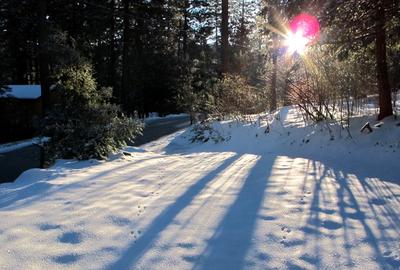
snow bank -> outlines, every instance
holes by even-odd
[[[42,143],[48,140],[48,138],[42,138],[37,137],[27,140],[19,141],[10,143],[2,144],[0,146],[0,154],[9,152],[17,150],[23,148],[33,145]]]
[[[152,113],[150,117],[144,119],[145,124],[146,123],[150,123],[161,119],[172,119],[183,118],[188,117],[188,114],[183,113],[179,114],[170,114],[163,117],[158,116],[158,114]]]

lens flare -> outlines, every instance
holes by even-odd
[[[319,23],[316,17],[305,13],[301,13],[303,14],[298,15],[292,19],[289,25],[289,33],[287,34],[285,44],[288,48],[289,53],[293,53],[296,52],[300,54],[303,54],[307,47],[309,45],[317,41],[319,37],[320,27]]]
[[[303,54],[309,41],[308,39],[304,37],[301,31],[299,31],[295,33],[289,32],[286,38],[285,43],[285,44],[288,48],[289,55],[290,54],[292,54],[296,52],[299,54]]]

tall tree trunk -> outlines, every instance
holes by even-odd
[[[246,30],[245,27],[245,2],[246,1],[242,0],[241,6],[242,10],[241,13],[240,30],[240,38],[239,40],[240,52],[242,55],[244,47],[245,43]]]
[[[115,29],[115,0],[111,0],[110,3],[110,10],[111,14],[110,19],[110,26],[109,41],[110,43],[109,48],[110,52],[109,50],[110,57],[109,55],[108,85],[114,88],[114,96],[120,98],[120,93],[117,93],[116,85],[116,50]]]
[[[222,11],[221,32],[221,72],[223,73],[227,73],[229,68],[229,1],[227,0],[223,0],[221,1],[222,5]]]
[[[271,80],[270,93],[270,111],[272,111],[276,110],[277,106],[276,84],[277,78],[277,60],[278,54],[276,49],[274,47],[274,50],[272,54],[272,61],[273,67]]]
[[[376,14],[377,18],[376,25],[376,40],[375,38],[376,52],[377,76],[379,96],[379,110],[378,121],[388,116],[393,115],[393,110],[391,100],[391,94],[388,75],[387,59],[386,52],[386,40],[385,21],[385,17],[384,0],[381,0],[377,2]]]
[[[48,33],[46,20],[47,4],[47,0],[39,0],[38,7],[37,5],[38,11],[39,49],[39,59],[40,79],[41,89],[42,111],[43,116],[49,109],[51,104],[50,103],[49,67],[48,46]]]
[[[219,48],[219,44],[218,31],[219,27],[218,22],[220,17],[219,16],[218,11],[219,5],[219,1],[217,0],[215,0],[214,12],[215,24],[215,47],[217,52]]]
[[[27,72],[27,65],[26,61],[28,56],[26,52],[26,48],[23,48],[22,42],[17,38],[16,37],[17,43],[14,43],[13,44],[14,49],[12,49],[13,53],[15,56],[15,75],[16,79],[15,83],[20,84],[26,84],[27,82],[27,76],[26,78]]]
[[[124,105],[123,106],[126,110],[126,99],[128,92],[129,85],[130,69],[130,65],[129,61],[130,55],[130,39],[131,41],[130,35],[131,33],[130,18],[129,14],[130,10],[130,0],[123,0],[123,9],[124,13],[123,20],[123,40],[122,63],[122,72],[121,93],[119,102]]]
[[[188,10],[190,6],[189,0],[184,0],[184,11],[183,9],[184,15],[183,34],[183,47],[182,45],[183,51],[183,58],[186,62],[188,59],[188,49],[187,51],[188,45],[188,32],[189,28],[188,24],[189,16]]]
[[[245,45],[246,35],[245,12],[246,8],[244,0],[242,0],[240,6],[241,4],[240,24],[238,40],[239,52],[239,56],[237,66],[236,68],[239,73],[243,73],[243,72],[245,65],[245,58],[244,60],[243,56],[245,53]]]
[[[143,28],[144,30],[144,20],[141,15],[140,11],[137,11],[138,14],[136,18],[136,22],[134,30],[134,34],[133,63],[134,68],[133,69],[135,76],[132,89],[130,89],[131,93],[129,93],[130,97],[133,97],[135,103],[135,108],[134,109],[138,111],[140,115],[144,115],[146,113],[145,102],[145,96],[143,84],[143,75],[144,77],[143,68],[143,64],[145,60],[145,55],[144,57],[145,52],[144,47],[142,40],[144,33]]]
[[[9,50],[8,48],[11,58],[15,61],[13,65],[15,67],[13,73],[13,77],[14,83],[19,84],[26,84],[26,78],[25,76],[27,72],[26,65],[26,61],[27,57],[26,50],[23,40],[21,40],[21,34],[17,34],[21,22],[15,14],[10,14],[7,19],[8,23],[7,27],[9,31],[5,33],[10,41]]]

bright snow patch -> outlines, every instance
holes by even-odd
[[[115,156],[106,162],[92,161],[60,161],[52,168],[45,170],[36,169],[24,172],[14,184],[0,184],[0,269],[238,269],[400,269],[400,170],[400,128],[394,120],[387,120],[371,134],[360,134],[356,128],[368,119],[354,119],[353,139],[346,138],[347,133],[333,127],[334,139],[318,125],[303,126],[299,112],[286,108],[279,113],[279,117],[260,119],[260,125],[245,125],[229,122],[214,125],[228,141],[218,144],[209,141],[203,144],[189,144],[190,131],[179,132],[142,148],[127,148],[128,154]],[[267,119],[271,131],[265,134]]]

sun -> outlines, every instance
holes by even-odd
[[[301,13],[293,18],[290,22],[288,32],[286,36],[285,45],[288,49],[288,53],[291,54],[297,53],[301,55],[304,54],[308,46],[315,43],[318,40],[320,31],[320,26],[317,18],[316,17],[306,13]]]
[[[305,51],[310,40],[303,35],[302,31],[297,31],[296,33],[292,33],[290,30],[286,37],[285,41],[285,45],[286,45],[288,49],[288,53],[291,54],[297,53],[301,55],[304,54]]]

